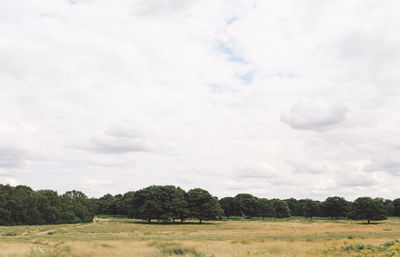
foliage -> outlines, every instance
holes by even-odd
[[[273,205],[275,209],[276,214],[276,218],[277,217],[281,218],[288,217],[291,215],[290,210],[287,203],[285,201],[278,199],[273,199]]]
[[[224,215],[228,217],[233,216],[235,216],[237,211],[236,212],[237,208],[236,203],[233,197],[225,197],[219,200],[220,204],[220,205],[224,212]]]
[[[258,200],[257,198],[250,194],[246,194],[242,193],[235,196],[234,199],[235,204],[236,208],[235,215],[239,216],[252,217],[256,216],[257,214],[257,209],[259,205]]]
[[[304,217],[307,217],[312,219],[312,217],[319,216],[320,211],[318,203],[315,201],[310,199],[306,199],[304,205],[303,212],[304,210]]]
[[[223,211],[220,205],[218,200],[214,197],[207,191],[199,188],[195,188],[188,191],[188,199],[190,214],[191,217],[199,219],[200,224],[204,220],[216,219],[223,216]]]
[[[274,217],[276,214],[275,209],[272,204],[270,200],[263,198],[259,199],[258,198],[258,203],[256,211],[256,216],[259,217],[265,218],[266,217]]]
[[[96,208],[94,201],[79,191],[71,191],[59,196],[56,191],[50,190],[43,190],[35,191],[26,186],[19,186],[13,187],[9,185],[0,185],[0,225],[15,225],[30,224],[34,225],[41,224],[56,224],[67,223],[92,222]]]
[[[367,220],[369,224],[371,219],[372,220],[381,220],[385,219],[385,212],[383,204],[383,202],[379,200],[373,199],[369,197],[358,197],[353,203],[351,207],[350,217],[355,220]]]
[[[334,196],[336,197],[328,197],[323,204],[323,207],[325,216],[332,218],[346,217],[348,209],[348,204],[344,198],[342,197]]]
[[[331,246],[326,247],[322,252],[322,254],[318,257],[342,256],[363,257],[391,257],[400,256],[400,243],[397,239],[383,244],[376,246],[368,244],[369,245],[359,244],[349,244],[346,240],[343,246],[339,247]]]
[[[171,185],[167,186],[151,186],[135,191],[115,195],[107,194],[97,199],[89,199],[84,193],[74,190],[61,195],[52,190],[43,190],[35,191],[26,186],[18,186],[0,185],[0,225],[49,224],[88,222],[92,221],[95,214],[102,215],[122,216],[141,219],[148,221],[157,220],[165,223],[174,222],[178,220],[183,221],[190,218],[202,220],[220,219],[223,215],[227,217],[237,217],[246,218],[265,217],[287,218],[292,215],[308,217],[347,218],[358,220],[381,220],[389,216],[400,216],[400,198],[393,200],[378,198],[360,197],[352,203],[347,201],[342,197],[329,197],[323,202],[306,199],[299,200],[292,198],[286,200],[258,198],[250,194],[241,193],[233,197],[224,197],[220,201],[204,189],[196,188],[187,192],[180,188]]]

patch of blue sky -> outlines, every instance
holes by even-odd
[[[67,0],[68,3],[73,4],[78,4],[79,2],[79,0]]]
[[[232,48],[225,44],[221,42],[219,42],[217,47],[219,51],[227,55],[228,55],[230,61],[244,63],[246,63],[243,57],[234,52],[234,51]]]
[[[249,71],[251,72],[246,73],[240,77],[241,80],[247,84],[251,83],[253,80],[254,75],[253,71]]]
[[[230,25],[240,19],[238,17],[234,17],[229,19],[228,18],[227,24]]]
[[[210,84],[206,85],[211,89],[211,92],[216,93],[222,93],[222,91],[220,87],[221,86],[219,86],[216,84]]]

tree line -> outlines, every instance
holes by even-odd
[[[82,192],[73,190],[61,195],[52,190],[41,190],[35,191],[26,186],[18,186],[0,185],[0,225],[49,224],[91,222],[94,216],[102,214],[113,215],[122,215],[132,218],[143,220],[147,222],[158,221],[165,223],[183,222],[189,219],[197,219],[200,223],[204,220],[213,220],[225,217],[256,218],[264,218],[269,217],[284,218],[292,216],[302,216],[310,218],[317,217],[326,217],[332,219],[344,218],[358,220],[381,220],[388,216],[400,216],[400,199],[391,200],[379,198],[361,197],[352,202],[346,200],[342,197],[329,197],[324,201],[317,201],[310,199],[303,199],[299,200],[292,198],[283,200],[260,198],[245,193],[239,194],[234,197],[225,197],[219,200],[206,190],[199,188],[192,189],[187,192],[179,187],[173,186],[160,186],[154,185],[135,191],[115,195],[107,194],[99,198],[89,198]]]
[[[27,224],[31,225],[46,224],[61,224],[70,223],[91,222],[97,210],[95,202],[79,191],[69,191],[60,196],[56,191],[50,190],[42,190],[34,191],[29,187],[20,185],[15,187],[0,184],[0,225],[23,225]]]
[[[200,189],[193,189],[186,192],[179,187],[169,186],[152,186],[135,192],[131,191],[124,194],[118,194],[114,196],[110,194],[105,195],[98,199],[98,214],[119,215],[125,215],[131,218],[143,219],[150,222],[152,219],[164,222],[175,222],[176,219],[181,220],[197,218],[201,220],[210,219],[216,219],[224,217],[259,218],[273,217],[278,218],[286,218],[292,216],[303,216],[311,219],[314,217],[323,217],[331,219],[337,219],[341,218],[357,220],[367,220],[369,224],[371,220],[382,220],[389,216],[400,216],[400,198],[393,200],[380,198],[360,197],[353,202],[345,200],[345,198],[337,196],[329,197],[324,201],[318,201],[310,199],[303,199],[299,200],[292,198],[282,200],[280,199],[273,199],[259,198],[249,194],[243,193],[239,194],[234,197],[225,197],[215,202],[216,197],[212,197],[206,190]],[[213,202],[199,207],[198,205],[200,201],[195,201],[194,193],[201,195],[205,195]],[[200,212],[205,205],[207,207],[203,213]]]
[[[367,220],[369,224],[371,220],[382,220],[389,216],[400,216],[400,198],[393,200],[380,198],[360,197],[352,202],[345,200],[345,198],[337,196],[329,197],[324,201],[318,201],[310,199],[303,199],[299,200],[292,198],[283,200],[277,199],[272,199],[258,198],[250,194],[239,194],[234,197],[225,197],[220,200],[221,207],[223,208],[225,216],[241,216],[245,218],[256,217],[276,217],[281,218],[293,216],[303,216],[311,219],[314,217],[325,217],[331,219],[335,219],[344,218],[356,220]]]

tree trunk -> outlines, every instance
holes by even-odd
[[[180,221],[181,219],[181,223],[185,222],[183,221],[185,220],[181,218]]]
[[[202,224],[202,219],[199,219],[199,223]]]
[[[370,224],[370,220],[368,218],[368,224]]]
[[[148,219],[148,223],[150,224],[151,223],[151,219]]]
[[[175,223],[175,218],[173,218],[173,223]]]

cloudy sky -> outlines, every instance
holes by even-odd
[[[0,0],[0,184],[24,184],[36,189],[50,188],[62,192],[76,188],[91,196],[121,193],[154,184],[174,184],[186,189],[201,187],[220,197],[246,192],[262,197],[287,197],[323,199],[328,196],[341,195],[351,200],[359,196],[399,197],[400,169],[400,58],[400,2],[393,0],[345,0],[341,1],[309,0],[300,1],[130,0],[20,0],[10,1]]]

